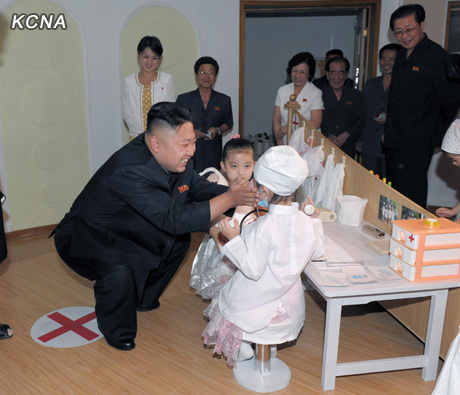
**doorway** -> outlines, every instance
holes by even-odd
[[[351,64],[350,75],[358,89],[362,89],[366,80],[374,76],[377,63],[380,4],[380,0],[358,1],[240,1],[240,71],[239,130],[241,135],[264,133],[271,134],[274,102],[278,88],[286,83],[287,74],[286,69],[289,60],[295,53],[309,51],[317,61],[316,77],[320,76],[320,72],[326,51],[333,48],[341,48]]]

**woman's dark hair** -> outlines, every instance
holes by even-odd
[[[231,139],[224,145],[222,157],[222,161],[225,162],[229,154],[229,152],[234,151],[241,151],[250,150],[252,153],[254,158],[255,154],[255,151],[253,143],[252,143],[248,140],[241,138],[234,138],[232,139]]]
[[[400,7],[395,11],[392,14],[390,18],[390,27],[393,32],[394,30],[394,22],[399,19],[407,17],[414,14],[415,21],[419,24],[425,21],[426,14],[424,8],[419,4],[408,4]]]
[[[140,41],[137,47],[137,51],[139,55],[143,53],[143,52],[146,48],[150,48],[152,52],[156,54],[161,57],[163,52],[163,48],[161,43],[159,39],[155,36],[144,36]]]
[[[151,107],[147,115],[147,128],[146,132],[148,135],[152,135],[155,128],[158,127],[174,130],[178,127],[188,122],[192,122],[190,111],[181,105],[174,102],[158,102]]]
[[[205,64],[209,64],[213,66],[215,70],[216,75],[218,74],[219,70],[219,66],[216,60],[211,57],[207,56],[199,58],[195,63],[194,68],[195,75],[196,74],[198,74],[199,69],[201,65]]]
[[[316,62],[313,56],[308,52],[302,52],[293,56],[289,62],[286,70],[288,75],[290,76],[293,68],[298,65],[302,63],[303,63],[307,64],[309,73],[308,80],[308,82],[312,80],[315,74],[316,66]]]
[[[346,71],[347,73],[350,69],[350,64],[347,58],[337,56],[333,58],[332,58],[327,62],[325,66],[325,69],[328,73],[330,70],[330,65],[333,63],[344,63],[346,67]]]
[[[383,52],[386,50],[392,50],[396,51],[397,54],[402,47],[401,46],[401,45],[395,43],[391,43],[382,47],[379,51],[379,57],[380,59],[383,55]]]

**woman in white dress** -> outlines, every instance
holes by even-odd
[[[315,128],[319,128],[321,124],[323,107],[322,91],[315,86],[311,81],[315,75],[316,62],[313,56],[308,52],[303,52],[295,55],[289,62],[287,72],[292,82],[279,88],[276,98],[273,119],[273,128],[278,146],[284,144],[283,139],[287,132],[287,119],[288,111],[284,109],[284,105],[290,100],[289,98],[293,93],[296,97],[296,101],[302,106],[299,111],[306,119],[310,121]]]
[[[145,131],[147,114],[153,104],[163,101],[174,102],[175,98],[174,83],[171,74],[158,71],[162,58],[163,48],[159,39],[154,36],[145,36],[140,41],[137,47],[138,61],[140,68],[140,72],[131,74],[125,77],[124,84],[123,106],[122,104],[123,117],[128,127],[128,132],[130,136],[130,140],[134,138]]]

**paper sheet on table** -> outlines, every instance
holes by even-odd
[[[329,262],[349,262],[355,260],[347,253],[346,253],[344,249],[337,244],[331,239],[325,235],[324,240],[325,259]]]
[[[342,272],[346,275],[346,277],[350,283],[355,284],[367,283],[376,282],[377,280],[366,268],[365,266],[347,266],[341,268]]]
[[[383,266],[367,266],[366,268],[379,280],[387,281],[398,280],[402,280],[402,277],[395,272],[387,266],[381,267]]]
[[[349,286],[350,284],[345,273],[343,273],[340,267],[328,267],[326,262],[348,262],[353,261],[353,258],[348,254],[338,245],[328,237],[324,237],[324,243],[325,257],[324,255],[325,262],[313,262],[309,263],[316,269],[313,271],[319,284],[323,286],[335,286],[333,287]]]
[[[345,274],[340,271],[331,271],[327,270],[329,271],[320,272],[318,281],[320,285],[324,286],[343,287],[349,286],[350,284]]]

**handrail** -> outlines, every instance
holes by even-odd
[[[292,135],[292,120],[295,114],[299,119],[301,125],[304,125],[304,140],[310,147],[312,142],[314,146],[322,145],[326,159],[329,154],[334,154],[334,164],[346,162],[343,190],[344,195],[355,195],[368,200],[364,213],[364,219],[372,224],[388,233],[391,233],[391,225],[381,221],[378,217],[381,196],[385,197],[395,202],[397,206],[398,216],[400,219],[403,206],[415,211],[425,216],[425,218],[432,218],[436,216],[415,203],[394,189],[386,182],[370,172],[357,162],[342,151],[327,138],[297,111],[300,106],[292,95],[289,102],[285,106],[288,110],[288,129],[287,142]]]

